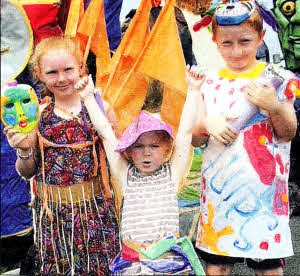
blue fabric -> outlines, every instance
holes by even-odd
[[[114,274],[121,270],[130,264],[134,262],[132,261],[126,260],[122,258],[122,252],[120,252],[117,256],[113,262],[109,267],[110,271]]]
[[[111,51],[115,51],[120,43],[121,39],[120,17],[120,14],[123,0],[104,0],[105,19],[106,23],[106,28],[109,42],[109,46]],[[91,0],[87,0],[85,8],[86,10],[89,4],[90,4]]]
[[[141,263],[145,265],[155,272],[166,273],[172,273],[180,271],[184,269],[189,265],[189,261],[186,255],[183,251],[179,246],[174,246],[167,252],[171,252],[175,253],[178,258],[181,258],[182,262],[180,265],[178,262],[166,261],[160,261],[156,262],[150,261],[141,261]],[[118,272],[124,268],[132,263],[132,261],[129,261],[122,258],[122,251],[115,259],[111,265],[110,266],[110,271],[114,274]]]
[[[189,261],[186,255],[183,251],[179,246],[174,246],[167,252],[173,252],[175,253],[177,257],[181,257],[182,261],[181,265],[177,262],[165,261],[151,262],[153,261],[141,261],[141,263],[145,265],[155,272],[164,273],[173,273],[178,272],[183,270],[189,265]]]
[[[109,42],[109,46],[111,51],[115,51],[119,45],[121,40],[120,16],[120,14],[123,0],[104,0],[105,17],[107,33]]]
[[[4,127],[1,122],[1,237],[16,234],[32,227],[32,215],[31,210],[28,206],[30,199],[30,195],[27,183],[17,172],[15,168],[16,156],[15,150],[10,147],[7,141],[7,139],[3,132]]]

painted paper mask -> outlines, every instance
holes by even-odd
[[[5,126],[13,126],[13,130],[20,130],[22,134],[27,134],[31,132],[36,126],[38,121],[38,106],[39,106],[37,97],[32,87],[24,84],[8,87],[3,89],[1,93],[1,120]]]

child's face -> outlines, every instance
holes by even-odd
[[[162,165],[170,151],[171,145],[169,140],[165,140],[166,136],[162,133],[156,132],[146,133],[140,136],[137,140],[129,150],[129,154],[135,167],[139,170],[142,175],[150,175],[158,169]]]
[[[74,92],[74,86],[80,77],[80,66],[78,62],[73,55],[69,54],[65,49],[59,49],[57,50],[51,50],[45,54],[40,58],[40,72],[38,72],[39,78],[54,95],[56,97],[62,97],[71,96]]]
[[[253,69],[256,63],[256,55],[257,51],[261,45],[263,40],[264,32],[260,35],[254,28],[247,24],[243,24],[238,26],[218,26],[214,38],[220,53],[226,63],[228,69],[234,73],[240,74]]]

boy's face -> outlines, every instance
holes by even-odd
[[[154,132],[150,133],[146,133],[140,136],[137,140],[129,150],[128,152],[135,166],[140,172],[143,175],[150,175],[158,169],[162,165],[170,151],[170,141],[165,139],[166,136],[162,133],[158,132]]]
[[[220,53],[227,65],[228,69],[234,73],[240,74],[248,71],[254,68],[256,61],[256,55],[257,51],[261,45],[263,40],[264,32],[260,35],[254,28],[247,24],[242,24],[238,26],[217,26],[216,33],[214,39],[217,45],[218,49]]]

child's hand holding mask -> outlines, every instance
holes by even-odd
[[[75,84],[74,89],[77,90],[77,91],[80,96],[83,102],[87,98],[94,95],[94,84],[91,75],[87,76],[85,76],[82,78]]]
[[[250,82],[246,89],[246,99],[251,103],[261,109],[265,110],[270,113],[276,112],[279,106],[279,103],[277,99],[275,88],[270,84],[265,82],[266,83]]]

